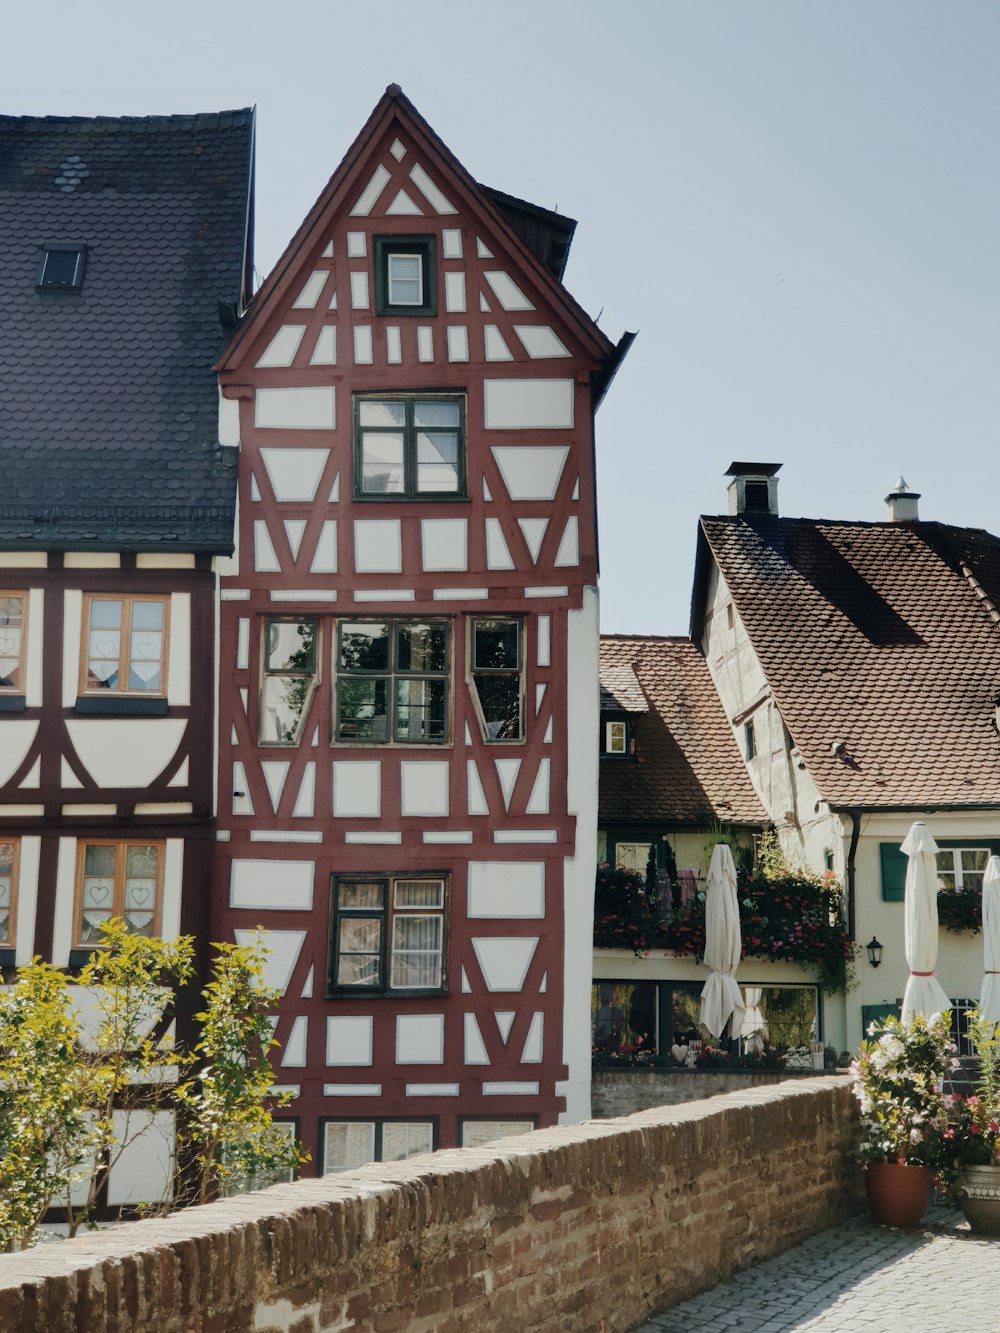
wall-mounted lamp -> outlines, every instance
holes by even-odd
[[[872,940],[865,946],[867,951],[868,961],[873,968],[878,968],[882,960],[882,956],[883,946],[873,934]]]

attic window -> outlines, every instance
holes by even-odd
[[[425,316],[436,314],[435,240],[432,236],[412,235],[408,236],[376,236],[374,248],[376,298],[376,314],[381,315],[404,316],[410,315]]]
[[[82,243],[51,243],[40,246],[36,275],[36,290],[51,291],[79,291],[82,284],[86,255],[86,246]]]

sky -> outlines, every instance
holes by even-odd
[[[684,634],[687,630],[698,514],[726,512],[725,470],[734,459],[781,462],[779,503],[782,514],[878,521],[900,473],[921,496],[921,518],[1000,530],[997,508],[1000,286],[1000,4],[995,0],[506,0],[384,0],[365,6],[334,0],[175,0],[160,6],[93,0],[83,23],[77,0],[49,0],[42,25],[27,5],[5,13],[0,113],[143,115],[258,107],[256,264],[265,276],[390,82],[396,81],[475,178],[579,220],[565,285],[614,342],[626,328],[639,334],[597,417],[602,626],[609,633]]]

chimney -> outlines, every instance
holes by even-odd
[[[725,474],[733,479],[728,484],[729,511],[730,515],[759,514],[778,515],[776,472],[782,467],[781,463],[770,463],[734,461]]]
[[[918,521],[918,502],[921,494],[910,491],[904,478],[900,476],[895,487],[885,498],[887,509],[887,520],[894,522]]]

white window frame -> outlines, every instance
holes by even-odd
[[[368,1120],[330,1117],[321,1121],[321,1136],[322,1172],[324,1176],[354,1170],[369,1163],[402,1160],[426,1151],[434,1151],[437,1140],[437,1127],[433,1120],[385,1118]],[[347,1130],[348,1160],[345,1165],[330,1166],[329,1131],[334,1128]],[[400,1155],[385,1157],[385,1130],[401,1128],[405,1133],[407,1151]],[[410,1150],[409,1139],[411,1131],[419,1130],[429,1140],[430,1148],[421,1142]]]
[[[408,306],[423,307],[425,303],[423,270],[424,261],[422,256],[414,252],[391,252],[386,252],[386,283],[387,303],[391,306]],[[417,270],[418,293],[416,301],[400,299],[394,292],[394,283],[397,281],[409,283],[413,281],[412,277],[395,277],[393,270],[395,261],[401,260],[415,262]]]
[[[952,870],[944,870],[937,865],[938,887],[945,892],[966,888],[965,875],[973,876],[972,884],[977,888],[981,889],[986,862],[991,854],[989,846],[971,844],[967,846],[951,847],[939,847],[938,857],[947,856],[952,858]],[[973,852],[987,857],[981,870],[967,870],[962,866],[961,857],[962,852]],[[950,874],[955,882],[950,886],[942,883],[941,878],[942,874]]]

